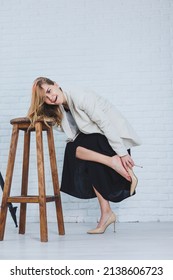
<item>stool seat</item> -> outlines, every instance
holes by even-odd
[[[18,124],[23,123],[21,124],[25,123],[30,124],[30,122],[29,118],[25,117],[20,117],[12,119],[10,121],[11,124],[15,124],[16,123]]]
[[[31,123],[29,119],[30,118],[24,117],[18,117],[20,118],[15,118],[10,120],[10,124],[15,125],[13,124],[17,124],[20,129],[23,130],[27,130],[29,127]],[[49,127],[50,126],[53,126],[54,125],[53,121],[48,121],[47,124],[50,125],[48,126],[42,121],[38,121],[42,123],[42,131],[45,131],[49,129]],[[35,127],[30,128],[31,131],[34,131],[35,129]]]
[[[27,203],[38,203],[40,212],[40,239],[43,243],[48,241],[47,224],[47,219],[46,202],[55,202],[57,221],[60,236],[65,234],[63,216],[62,208],[59,185],[58,175],[54,143],[53,132],[52,126],[55,124],[51,121],[47,121],[48,126],[41,120],[36,122],[34,127],[30,127],[31,123],[29,119],[25,117],[12,119],[10,122],[13,127],[6,174],[3,193],[1,208],[0,221],[0,240],[3,240],[4,236],[6,221],[7,213],[7,209],[8,203],[14,202],[15,203],[20,203],[20,212],[19,233],[24,235],[26,224],[26,213]],[[21,194],[17,196],[10,196],[11,186],[14,167],[16,153],[19,133],[21,129],[24,133],[23,161],[21,188]],[[29,165],[30,143],[30,135],[35,131],[36,139],[37,165],[38,183],[38,195],[28,195],[28,183]],[[54,195],[46,195],[45,186],[44,158],[43,142],[42,135],[43,131],[46,131],[48,144],[50,162]]]

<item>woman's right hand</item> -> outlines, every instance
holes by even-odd
[[[135,165],[133,160],[131,156],[128,154],[119,158],[121,158],[121,161],[123,166],[126,170],[127,172],[130,167],[131,170],[134,166]]]

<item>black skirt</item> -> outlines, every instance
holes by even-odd
[[[112,156],[116,155],[115,151],[111,147],[107,139],[104,135],[96,133],[92,134],[86,134],[80,133],[74,141],[67,143],[65,151],[63,168],[61,184],[61,191],[68,194],[78,198],[84,199],[88,199],[96,197],[93,187],[101,194],[103,198],[109,201],[114,202],[119,202],[129,197],[130,195],[130,185],[131,183],[111,168],[105,165],[98,163],[90,161],[81,160],[75,157],[76,152],[76,148],[79,146],[101,153],[105,155]]]

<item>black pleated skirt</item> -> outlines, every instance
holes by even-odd
[[[62,176],[61,185],[61,191],[75,197],[83,199],[88,199],[96,197],[93,187],[107,200],[113,202],[119,202],[129,197],[130,195],[130,182],[128,181],[114,170],[107,166],[99,163],[77,159],[75,155],[76,153],[76,148],[79,146],[110,156],[116,155],[115,151],[111,147],[107,139],[104,135],[96,133],[92,134],[86,134],[80,133],[74,141],[67,143],[64,156],[64,160]]]

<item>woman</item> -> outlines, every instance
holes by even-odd
[[[47,121],[51,119],[55,124],[55,128],[59,128],[66,133],[68,140],[65,151],[61,187],[61,191],[76,197],[86,199],[97,197],[100,205],[101,215],[98,226],[94,229],[87,232],[93,234],[103,233],[110,224],[114,223],[115,227],[116,216],[111,209],[109,201],[115,202],[119,202],[134,194],[137,183],[137,179],[132,169],[135,164],[130,154],[130,148],[140,144],[138,137],[128,122],[113,105],[103,98],[90,91],[66,91],[62,90],[56,82],[44,77],[39,77],[34,82],[32,90],[32,98],[28,116],[31,121],[31,126],[34,126],[35,122],[40,119]]]

